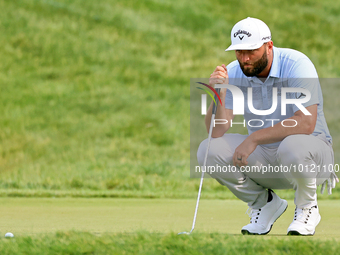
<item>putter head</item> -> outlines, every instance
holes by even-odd
[[[177,234],[180,235],[184,234],[188,235],[192,232],[181,232]]]
[[[190,235],[194,229],[193,227],[190,232],[182,232],[178,233],[178,235],[187,234],[185,235]]]

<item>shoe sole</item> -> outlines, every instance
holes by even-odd
[[[289,236],[312,236],[315,234],[315,230],[312,234],[302,234],[297,231],[290,231],[286,234]]]
[[[277,212],[279,212],[282,207],[285,207],[283,211],[277,216],[276,215],[275,213],[273,217],[274,219],[276,216],[276,218],[270,226],[269,230],[267,232],[261,233],[254,233],[247,231],[249,230],[243,230],[242,228],[241,233],[244,235],[264,235],[268,234],[271,230],[273,225],[280,216],[285,212],[288,207],[288,204],[286,200],[283,200],[283,202],[281,206],[280,207]]]
[[[264,233],[252,233],[247,230],[241,230],[241,233],[244,235],[265,235],[269,233],[271,230],[273,225],[273,223],[270,227],[269,231]]]
[[[299,232],[295,230],[292,230],[288,232],[287,235],[290,236],[313,236],[315,233],[315,229],[313,233],[306,234],[302,234]],[[315,227],[318,225],[321,220],[321,216],[319,216],[318,221]]]

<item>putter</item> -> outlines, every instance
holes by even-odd
[[[216,112],[217,108],[217,104],[213,104],[212,114],[211,119],[210,125],[208,138],[208,142],[207,146],[204,160],[203,169],[207,168],[206,167],[208,154],[210,146],[210,144],[212,133],[213,126]],[[190,235],[193,231],[195,226],[197,215],[199,204],[201,193],[204,177],[205,172],[203,171],[202,171],[199,189],[197,199],[195,211],[193,221],[192,227],[190,231],[191,232],[182,232],[178,233],[178,235],[185,234]],[[219,95],[220,90],[219,88],[215,90]],[[216,95],[214,95],[216,103],[218,100]]]

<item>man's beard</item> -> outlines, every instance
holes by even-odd
[[[267,66],[268,64],[267,51],[266,49],[264,53],[261,58],[262,59],[260,59],[252,65],[251,69],[247,67],[246,69],[244,66],[245,65],[239,62],[241,68],[244,74],[248,77],[256,76],[262,72]]]

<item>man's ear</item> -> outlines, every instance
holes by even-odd
[[[267,49],[268,49],[267,53],[269,56],[272,52],[273,48],[273,41],[269,41],[268,43],[267,41]]]

